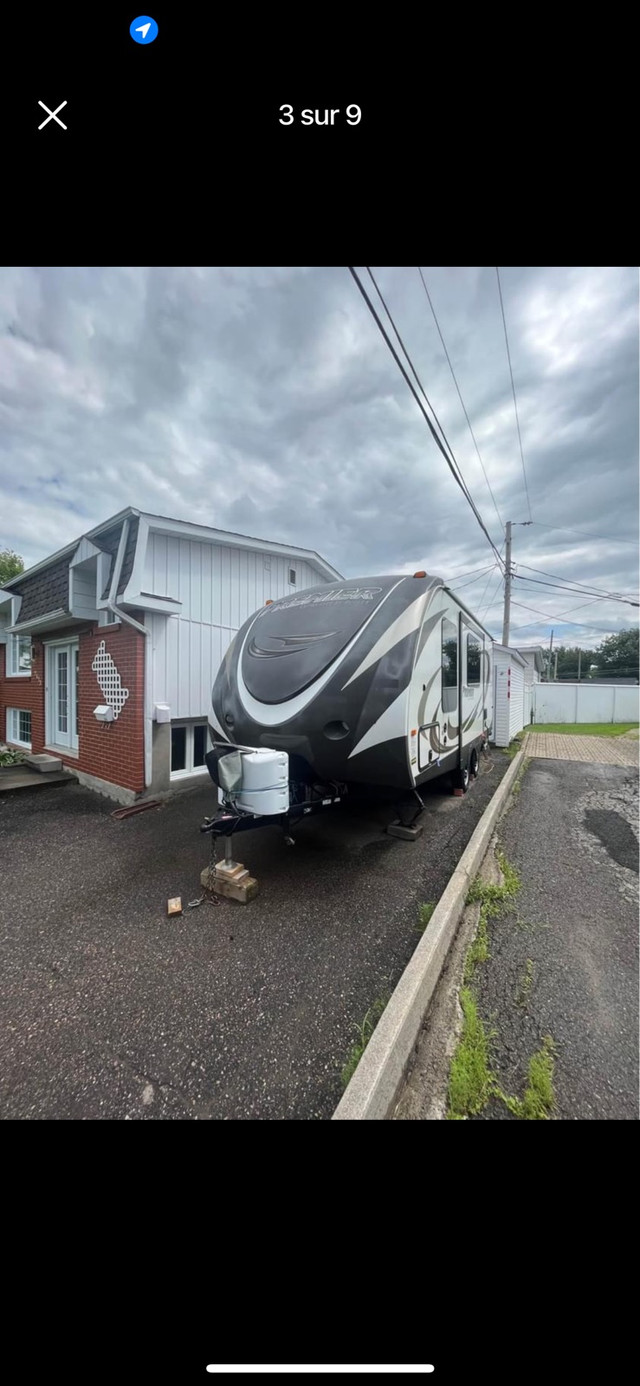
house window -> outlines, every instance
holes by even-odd
[[[481,642],[473,633],[467,633],[467,686],[480,685],[481,663]]]
[[[31,636],[11,635],[9,666],[8,672],[10,676],[25,676],[31,674]]]
[[[290,585],[296,585],[296,571],[290,567],[289,571],[289,575],[288,580]]]
[[[31,749],[31,712],[23,709],[7,709],[7,740],[12,743]]]
[[[204,768],[205,764],[205,755],[208,749],[208,726],[206,722],[197,723],[172,724],[171,731],[171,777],[189,774]]]

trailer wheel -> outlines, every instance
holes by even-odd
[[[469,761],[467,760],[452,773],[452,783],[454,791],[461,791],[465,794],[468,790],[470,777],[469,772]]]
[[[473,779],[477,778],[479,771],[479,760],[477,751],[475,747],[472,751],[470,759],[470,775]]]

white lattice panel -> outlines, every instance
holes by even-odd
[[[120,675],[110,653],[106,651],[106,643],[103,639],[99,645],[91,667],[96,674],[98,683],[107,704],[113,708],[114,719],[117,719],[129,695],[129,689],[123,688]]]

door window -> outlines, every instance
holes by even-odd
[[[476,686],[480,684],[481,678],[481,657],[482,641],[474,634],[468,631],[466,643],[467,665],[467,671],[466,684],[469,686]]]
[[[455,713],[458,705],[458,630],[455,624],[444,617],[442,624],[442,704],[444,713]]]

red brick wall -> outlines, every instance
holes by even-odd
[[[75,764],[80,770],[137,792],[143,792],[144,785],[144,636],[123,623],[116,627],[94,627],[90,633],[79,638],[79,758],[69,758],[69,765]],[[103,639],[120,675],[122,685],[129,690],[129,696],[116,721],[108,725],[98,723],[93,714],[94,708],[105,700],[91,666],[99,644]]]
[[[15,708],[29,710],[32,714],[32,750],[41,750],[44,736],[43,655],[40,645],[39,657],[33,662],[31,677],[7,677],[8,647],[3,644],[0,647],[0,741],[7,741],[7,729],[6,708]]]
[[[50,638],[79,637],[79,755],[67,755],[62,751],[55,751],[68,766],[136,792],[144,791],[144,637],[125,623],[112,627],[93,626],[78,633],[78,629],[52,633]],[[42,639],[33,638],[34,655],[31,678],[6,679],[5,646],[0,645],[0,739],[6,740],[6,707],[28,708],[32,714],[32,752],[45,750],[45,702],[44,647]],[[129,690],[129,697],[116,721],[106,726],[96,721],[92,711],[104,698],[91,665],[99,644],[103,639],[120,675],[123,686]]]

